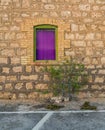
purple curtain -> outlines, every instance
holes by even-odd
[[[44,29],[46,30],[42,29],[40,29],[36,31],[36,60],[55,60],[55,30],[48,30]]]

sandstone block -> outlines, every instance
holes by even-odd
[[[87,58],[84,58],[83,63],[86,64],[90,64],[91,63],[91,59],[89,57],[85,57]]]
[[[7,81],[17,81],[17,80],[16,76],[7,76]]]
[[[45,81],[49,81],[50,80],[48,75],[44,75],[43,81],[44,80]]]
[[[17,55],[20,56],[25,56],[27,52],[27,50],[25,49],[18,49],[17,51]]]
[[[36,101],[39,97],[39,93],[37,92],[33,92],[29,94],[28,95],[28,99],[36,99]]]
[[[1,5],[9,5],[7,4],[11,3],[11,0],[1,0]]]
[[[95,89],[99,89],[101,87],[98,85],[92,85],[92,87],[90,88]]]
[[[79,25],[79,30],[82,31],[87,31],[88,30],[86,25],[84,23],[83,25]]]
[[[12,31],[19,31],[20,29],[20,27],[15,25],[13,26],[11,26],[10,29]]]
[[[75,56],[75,52],[73,51],[65,51],[65,55],[67,56],[71,56],[74,57]]]
[[[105,74],[105,70],[99,70],[98,74]]]
[[[99,6],[95,5],[97,6],[93,6],[93,10],[96,10],[94,11],[99,10]]]
[[[86,33],[86,38],[84,39],[89,40],[94,40],[94,33],[88,33],[87,35]]]
[[[3,33],[0,32],[0,40],[3,40],[4,38]]]
[[[61,14],[62,17],[67,17],[71,16],[71,12],[69,11],[62,11]]]
[[[103,16],[103,14],[99,12],[92,12],[91,15],[92,18],[99,18]]]
[[[12,95],[10,92],[0,92],[0,99],[11,99]]]
[[[96,77],[94,82],[97,83],[103,83],[104,81],[104,76],[98,77],[99,76]]]
[[[104,46],[104,45],[103,41],[93,41],[93,45],[96,47],[103,48]]]
[[[54,12],[50,12],[50,15],[53,17],[57,17],[58,16],[57,12],[53,11]]]
[[[71,31],[78,31],[78,25],[74,24],[71,24]]]
[[[100,31],[105,31],[105,26],[101,25],[99,27]]]
[[[101,98],[105,98],[105,92],[102,92],[98,94],[98,97]]]
[[[19,90],[22,89],[24,84],[22,83],[18,83],[15,85],[15,89]]]
[[[16,39],[19,39],[17,40],[22,39],[26,39],[26,33],[17,33],[16,35]]]
[[[2,70],[3,73],[9,73],[10,70],[11,69],[7,67],[3,67]]]
[[[74,37],[74,34],[73,34],[66,32],[65,35],[65,39],[68,40],[72,39],[73,41]]]
[[[4,49],[1,51],[1,55],[4,56],[14,56],[15,54],[15,53],[14,49]]]
[[[39,98],[42,99],[46,99],[51,98],[53,94],[51,93],[47,94],[40,94]]]
[[[48,89],[48,85],[46,84],[38,84],[34,86],[36,87],[34,88],[42,90],[44,89]]]
[[[10,43],[10,47],[13,48],[18,48],[19,46],[19,44],[17,43]]]
[[[9,84],[5,84],[5,90],[9,90],[9,91],[13,89],[13,87],[11,83],[7,83]]]
[[[33,89],[33,87],[32,83],[28,82],[30,83],[26,83],[26,89],[29,90]]]
[[[18,67],[13,67],[13,71],[17,73],[20,72],[22,72],[22,67],[20,66],[16,66]]]
[[[96,33],[95,35],[95,39],[101,40],[102,38],[102,37],[101,33]]]
[[[90,4],[80,4],[79,7],[80,10],[83,11],[90,11]]]
[[[55,9],[55,5],[51,4],[46,4],[44,7],[45,9],[50,10],[51,8],[51,10]]]
[[[87,47],[86,50],[86,55],[88,56],[92,56],[93,54],[93,49],[91,47]]]
[[[88,0],[88,2],[92,4],[95,3],[95,0]]]
[[[45,67],[39,66],[35,66],[35,71],[37,72],[41,72],[44,68]]]
[[[20,64],[20,58],[14,57],[15,58],[11,58],[11,64]]]
[[[30,5],[30,0],[22,0],[22,7],[24,8],[28,8]]]
[[[6,78],[5,76],[0,76],[0,82],[5,82]]]
[[[86,46],[86,42],[84,41],[72,41],[71,44],[76,47],[85,47]]]
[[[37,80],[38,79],[38,75],[31,75],[27,76],[23,75],[21,76],[21,80]]]
[[[96,0],[96,3],[99,4],[105,4],[105,1],[103,0]]]
[[[11,99],[14,100],[18,99],[17,98],[16,94],[13,94]]]
[[[83,32],[82,34],[80,33],[81,34],[77,33],[75,34],[75,38],[79,40],[83,40],[85,38],[85,34]]]
[[[101,64],[105,64],[105,57],[102,57],[101,60]]]
[[[6,33],[5,34],[5,40],[15,40],[15,32],[8,32]]]
[[[27,95],[23,93],[19,93],[18,98],[21,99],[27,99]]]
[[[32,67],[30,66],[26,66],[26,72],[31,72],[32,71]]]
[[[7,58],[0,58],[0,64],[7,64]]]

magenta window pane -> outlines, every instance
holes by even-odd
[[[36,30],[36,60],[55,60],[55,30],[53,29],[49,30],[51,29],[40,29]]]

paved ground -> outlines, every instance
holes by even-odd
[[[0,113],[0,130],[105,130],[105,111],[103,112],[83,112],[79,111],[79,112],[76,111],[72,113],[71,111],[67,112],[66,112],[62,111],[64,112],[60,112],[54,113],[55,112],[37,113],[36,112],[30,113]]]
[[[39,104],[32,102],[22,102],[21,100],[21,103],[16,101],[17,102],[5,101],[0,101],[0,130],[105,130],[105,99],[97,99],[91,100],[93,99],[89,100],[81,100],[64,103],[63,103],[65,107],[57,111],[50,111],[44,108],[43,104]],[[80,111],[80,106],[86,101],[90,101],[91,104],[97,106],[97,111]]]

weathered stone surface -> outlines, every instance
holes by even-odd
[[[48,75],[44,75],[44,81],[49,81],[50,80]]]
[[[47,4],[43,7],[46,9],[51,9],[51,10],[55,9],[55,5],[51,4]]]
[[[23,93],[19,93],[18,98],[21,99],[27,99],[27,95]]]
[[[26,66],[26,72],[31,72],[32,71],[32,67],[30,66]]]
[[[22,0],[22,7],[24,8],[28,8],[30,5],[30,0]]]
[[[1,5],[9,5],[7,4],[11,3],[11,0],[1,0]]]
[[[22,67],[20,66],[16,66],[18,67],[13,67],[13,71],[16,72],[22,72]]]
[[[69,33],[65,33],[65,39],[69,40],[72,39],[73,41],[74,37],[74,34]]]
[[[38,75],[31,75],[27,76],[23,75],[21,76],[21,80],[37,80],[38,79]]]
[[[39,93],[37,92],[33,92],[28,94],[28,99],[33,99],[38,100],[39,96]]]
[[[5,90],[11,91],[13,88],[12,84],[10,83],[6,84],[5,85]]]
[[[105,70],[99,70],[98,74],[105,74]]]
[[[0,64],[5,63],[3,64],[7,64],[7,58],[0,58]]]
[[[86,42],[84,41],[72,41],[72,43],[71,44],[76,47],[85,47],[86,46]]]
[[[7,32],[9,33],[5,33],[5,40],[15,40],[15,32]]]
[[[42,66],[35,66],[35,71],[38,72],[42,72],[43,69],[44,71],[44,67]]]
[[[69,11],[62,11],[61,14],[62,17],[67,17],[71,16],[71,12]]]
[[[0,99],[11,99],[12,95],[10,92],[0,92]]]
[[[7,76],[7,81],[17,81],[17,80],[16,76]]]
[[[1,51],[1,55],[4,56],[14,56],[15,55],[15,51],[12,49],[5,49]]]
[[[93,45],[96,47],[100,47],[98,48],[102,47],[103,49],[104,45],[103,41],[93,41]]]
[[[105,1],[103,0],[96,0],[96,3],[101,4],[105,4]]]
[[[101,63],[104,64],[105,64],[105,57],[102,57],[101,59]]]
[[[42,89],[40,90],[47,89],[48,89],[48,85],[46,84],[39,84],[35,85],[36,90],[37,89]]]
[[[80,4],[79,7],[80,10],[83,11],[89,11],[90,9],[90,5],[88,4]]]
[[[26,83],[26,89],[29,90],[33,89],[33,87],[32,83],[28,82],[30,83]]]
[[[9,73],[10,72],[10,68],[6,67],[3,67],[2,70],[3,73]]]
[[[94,33],[88,33],[86,36],[86,40],[94,40]]]
[[[18,83],[15,85],[15,89],[19,90],[22,89],[24,84],[22,83]]]
[[[98,75],[95,79],[95,83],[103,83],[104,81],[104,76],[98,77]]]
[[[14,57],[15,58],[11,58],[11,63],[14,64],[20,64],[20,58]]]
[[[71,24],[71,31],[78,31],[78,25],[74,24]]]
[[[0,76],[0,82],[5,82],[6,78],[5,76]]]

